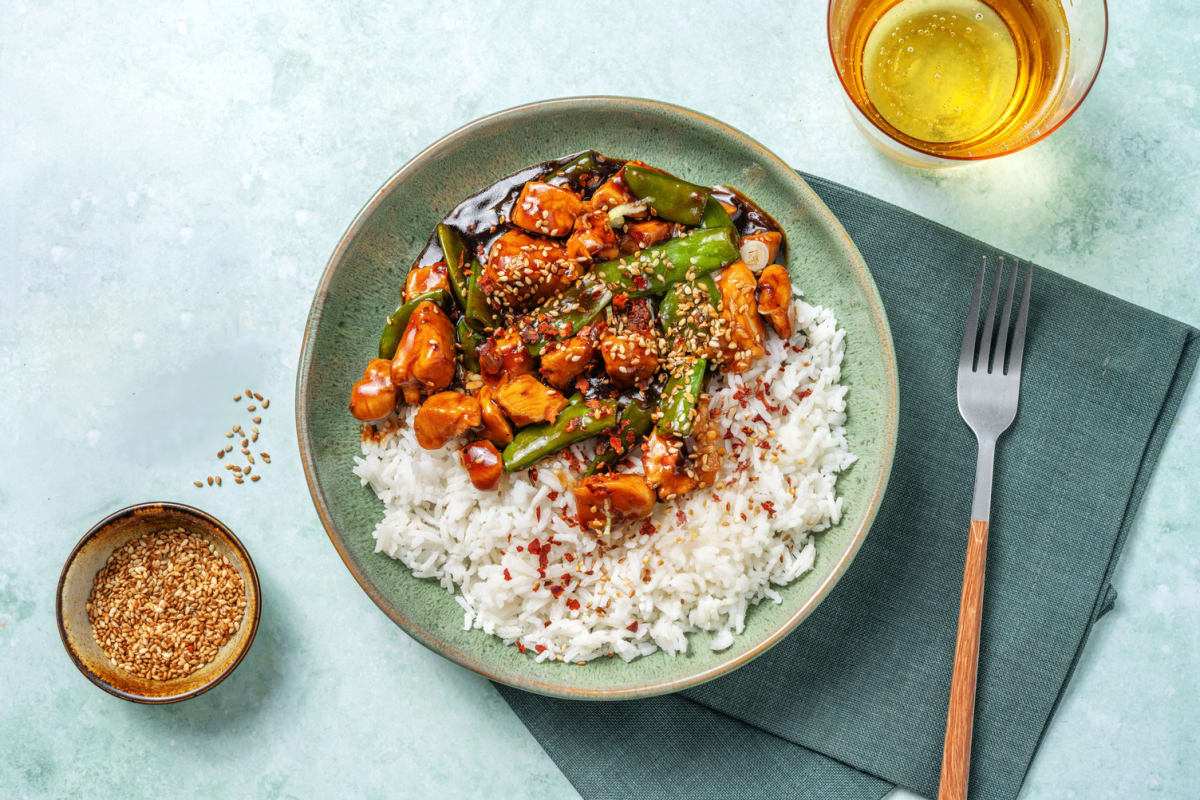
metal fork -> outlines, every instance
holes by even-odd
[[[969,773],[984,581],[995,450],[998,438],[1010,427],[1017,413],[1024,343],[1030,301],[1032,265],[1027,270],[1019,309],[1009,345],[1009,325],[1020,262],[1012,270],[999,326],[994,326],[1005,263],[1002,256],[994,277],[981,337],[979,333],[979,312],[987,264],[986,256],[976,279],[967,318],[958,368],[957,393],[959,413],[977,437],[979,451],[965,564],[938,800],[966,800]]]

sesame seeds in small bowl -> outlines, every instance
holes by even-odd
[[[169,503],[145,503],[122,509],[105,518],[85,534],[69,556],[59,579],[56,609],[60,634],[69,656],[84,675],[103,690],[129,701],[156,704],[178,702],[205,692],[227,677],[240,663],[254,639],[260,616],[260,588],[253,562],[238,538],[217,519],[191,506]]]

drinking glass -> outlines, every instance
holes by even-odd
[[[850,32],[853,25],[872,24],[858,19],[868,5],[874,6],[872,16],[878,17],[904,0],[879,5],[878,0],[829,0],[827,18],[829,47],[835,69],[843,87],[848,110],[857,126],[872,144],[890,156],[911,165],[927,167],[947,167],[992,158],[1018,151],[1045,138],[1063,124],[1081,104],[1096,80],[1106,48],[1108,21],[1106,0],[1062,0],[1062,11],[1067,24],[1068,49],[1065,68],[1060,70],[1061,82],[1054,97],[1008,136],[980,147],[951,154],[932,152],[941,149],[937,143],[927,143],[901,133],[886,122],[862,89],[863,49],[852,44]]]

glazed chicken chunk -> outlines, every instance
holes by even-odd
[[[573,230],[566,246],[568,257],[580,261],[590,261],[594,259],[609,259],[617,257],[619,253],[617,237],[609,223],[607,213],[601,210],[594,210],[589,209],[576,218]]]
[[[590,366],[594,358],[595,349],[589,340],[583,335],[578,335],[569,339],[551,343],[543,351],[541,357],[540,373],[550,385],[563,391],[570,383]]]
[[[430,396],[421,406],[413,420],[414,431],[419,445],[425,449],[438,449],[454,438],[480,425],[481,421],[480,405],[476,398],[459,392],[445,391]]]
[[[610,519],[614,523],[627,519],[637,519],[648,516],[652,512],[655,501],[655,493],[642,476],[634,474],[597,474],[583,479],[572,491],[576,504],[578,519],[583,527],[593,530],[602,530]]]
[[[369,362],[363,374],[363,378],[353,385],[349,409],[355,418],[364,421],[372,421],[384,418],[395,409],[397,393],[391,379],[391,364],[388,360],[376,358]]]
[[[791,312],[791,284],[787,271],[781,265],[773,264],[765,268],[759,276],[756,295],[758,313],[768,320],[772,327],[781,338],[789,340],[793,331]]]
[[[725,324],[721,342],[724,360],[728,370],[736,375],[745,372],[753,362],[764,355],[765,328],[758,314],[755,292],[757,284],[754,275],[741,260],[735,261],[718,274],[717,284],[721,294],[722,306],[721,316]]]
[[[531,232],[554,237],[565,237],[571,232],[577,218],[583,211],[583,204],[580,198],[569,189],[542,182],[532,181],[525,184],[513,208],[512,223]]]
[[[643,445],[642,463],[646,482],[657,491],[659,498],[665,501],[685,494],[697,487],[698,481],[695,476],[688,474],[690,463],[684,452],[684,444],[681,440],[654,430]]]
[[[419,304],[410,318],[391,364],[391,379],[393,384],[402,391],[406,402],[415,403],[422,392],[431,393],[447,387],[454,378],[457,364],[456,341],[454,327],[443,311],[433,302],[426,301]]]
[[[513,437],[512,425],[506,417],[496,400],[496,391],[494,387],[485,384],[477,391],[476,397],[480,403],[482,434],[485,438],[497,446],[503,446],[512,441]]]
[[[543,384],[531,375],[521,375],[502,385],[496,392],[496,400],[516,426],[522,426],[544,421],[553,422],[568,403],[567,399],[559,392]]]
[[[404,292],[404,301],[408,302],[420,295],[437,290],[450,290],[447,265],[444,261],[439,261],[433,264],[423,267],[414,267],[409,271],[406,281]]]
[[[517,330],[508,327],[497,332],[480,346],[477,351],[482,379],[492,385],[497,385],[520,375],[535,372],[536,360],[530,355]]]
[[[491,247],[479,284],[493,307],[524,310],[566,289],[581,275],[582,270],[578,262],[569,258],[562,244],[555,240],[533,236],[521,230],[512,229],[498,238]]]

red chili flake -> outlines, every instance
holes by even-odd
[[[653,535],[657,530],[656,526],[651,522],[649,518],[643,519],[643,521],[639,530],[639,533],[643,535]]]
[[[638,621],[634,620],[629,626],[625,627],[628,631],[636,633],[638,629]]]
[[[556,598],[560,597],[564,590],[564,587],[559,585],[551,585],[549,589],[553,597]]]
[[[740,515],[740,516],[743,521],[747,521],[747,516],[743,511]]]
[[[535,648],[536,652],[540,654],[546,650],[546,647],[543,645],[536,645]]]
[[[535,538],[528,543],[528,551],[532,554],[536,555],[540,554],[542,550],[542,546],[539,539]]]
[[[758,443],[758,448],[765,450],[770,450],[770,443],[768,440],[764,440]]]
[[[538,507],[535,511],[535,516],[537,521],[540,522],[541,516],[541,511],[542,511],[540,507]]]
[[[505,581],[511,581],[512,577],[509,570],[506,567],[503,572],[503,576]]]
[[[516,644],[519,652],[523,654],[526,653],[526,647],[522,642],[518,640]]]
[[[565,561],[572,562],[575,560],[575,556],[571,553],[570,554],[569,552],[564,554]]]
[[[533,592],[535,592],[539,591],[541,585],[540,582],[535,582],[534,586],[533,587]],[[745,515],[743,513],[743,519],[745,519]]]
[[[543,622],[544,627],[549,627],[551,623],[550,619]]]
[[[790,412],[787,406],[780,406],[779,410],[782,416],[787,416]]]
[[[564,586],[569,585],[571,580],[571,576],[569,573],[565,573],[561,576],[560,580],[563,582]]]
[[[548,499],[553,502],[553,501],[557,500],[559,496],[559,492],[551,490],[548,494]]]
[[[640,291],[645,289],[648,284],[647,280],[643,276],[637,275],[639,276],[634,276],[633,281],[635,288]]]
[[[773,501],[764,501],[760,504],[762,508],[767,511],[770,518],[774,518],[776,511]]]
[[[583,392],[588,389],[588,382],[586,377],[579,377],[575,383],[575,387],[578,391]]]
[[[536,483],[538,479],[538,470],[535,468],[531,468],[529,471],[529,478],[532,483]]]
[[[617,310],[623,310],[628,304],[630,299],[628,293],[622,292],[613,297],[612,304],[613,308]]]
[[[566,602],[568,609],[573,610],[577,610],[580,608],[580,604],[578,600],[574,598],[569,598]]]
[[[520,545],[518,545],[516,549],[519,552],[523,552],[524,550],[524,546]]]
[[[797,399],[802,400],[812,394],[812,389],[805,389],[797,393]]]
[[[676,518],[677,524],[681,525],[685,525],[687,522],[687,517],[684,511],[680,508],[676,510]]]

